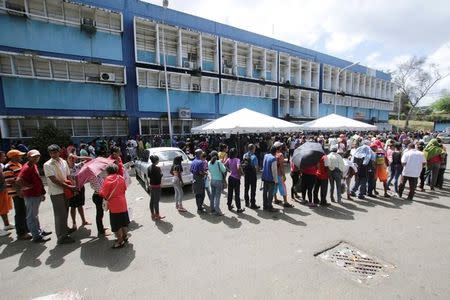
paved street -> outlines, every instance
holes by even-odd
[[[76,244],[56,246],[56,236],[52,235],[52,240],[44,245],[4,238],[0,239],[1,299],[28,299],[66,291],[76,292],[87,299],[283,299],[402,299],[450,299],[450,257],[447,252],[450,247],[450,214],[449,180],[444,191],[418,193],[414,201],[382,198],[352,201],[344,200],[344,204],[314,209],[295,203],[295,208],[281,209],[278,214],[248,209],[240,215],[227,211],[224,197],[221,205],[226,216],[197,215],[194,199],[189,187],[185,188],[184,203],[189,212],[181,215],[175,210],[172,191],[164,191],[160,210],[166,219],[158,224],[151,221],[148,207],[149,197],[134,178],[127,197],[133,207],[134,221],[131,227],[130,245],[118,250],[111,249],[112,241],[97,238],[95,225],[79,229],[73,236],[78,240]],[[316,254],[340,242],[345,241],[365,252],[395,266],[388,276],[366,284],[356,281],[337,268],[326,264]],[[40,219],[44,228],[54,231],[51,203],[48,198],[41,207]],[[94,223],[95,209],[90,198],[92,191],[88,189],[85,209],[89,220]],[[258,190],[257,201],[261,205],[262,195]],[[110,225],[106,216],[104,223]],[[292,185],[288,176],[288,186]]]

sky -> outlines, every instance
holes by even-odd
[[[428,62],[437,64],[442,74],[450,74],[450,1],[446,0],[334,0],[277,0],[169,0],[169,8],[257,33],[355,62],[376,69],[389,72],[395,70],[398,65],[413,56],[428,57]],[[450,90],[450,75],[435,87],[420,105],[428,105],[439,98],[444,89]],[[160,6],[163,0],[144,0]]]

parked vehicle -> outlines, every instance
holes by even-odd
[[[157,155],[159,158],[159,162],[158,166],[162,169],[163,175],[161,186],[163,188],[172,187],[172,180],[173,176],[170,174],[170,170],[173,163],[173,159],[177,156],[181,155],[183,158],[182,164],[183,168],[183,172],[182,176],[184,184],[192,184],[193,180],[193,176],[190,170],[192,162],[188,158],[188,157],[181,149],[173,147],[157,147],[155,148],[145,149],[142,158],[135,161],[134,165],[136,177],[141,179],[144,183],[147,190],[149,182],[148,177],[148,169],[152,164],[149,158],[151,154],[152,155]]]
[[[442,132],[444,133],[440,133],[436,136],[441,139],[443,144],[450,144],[450,133],[446,132]]]

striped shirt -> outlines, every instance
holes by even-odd
[[[8,162],[10,163],[6,164],[3,170],[3,174],[5,179],[6,188],[8,192],[8,195],[12,197],[18,196],[16,184],[16,180],[18,175],[19,174],[22,167],[23,166],[19,163],[13,162]]]

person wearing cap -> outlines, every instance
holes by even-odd
[[[69,201],[64,194],[64,189],[75,190],[75,186],[68,183],[68,176],[70,176],[70,170],[66,161],[60,158],[60,146],[54,144],[47,147],[51,158],[46,162],[45,162],[43,167],[45,175],[47,179],[48,189],[52,203],[55,222],[55,229],[58,241],[56,242],[59,244],[66,244],[75,242],[69,234],[69,229],[67,225],[69,206]]]
[[[389,198],[390,196],[387,191],[388,187],[387,182],[388,177],[387,175],[387,171],[388,159],[386,158],[386,154],[383,149],[383,145],[380,140],[376,140],[370,146],[375,153],[374,174],[373,184],[369,187],[369,194],[371,194],[372,189],[376,196],[378,193],[376,190],[376,179],[380,180],[383,184],[384,192],[384,197]]]
[[[197,207],[199,213],[204,213],[205,211],[203,206],[205,197],[205,177],[207,173],[204,163],[201,158],[203,152],[200,148],[195,151],[195,158],[192,162],[191,167],[191,172],[193,176],[194,181],[192,185],[194,195],[195,195]]]
[[[339,145],[335,144],[330,147],[330,152],[327,156],[327,158],[324,163],[330,171],[329,175],[330,187],[330,197],[332,202],[336,202],[334,195],[334,188],[336,185],[337,202],[341,204],[342,203],[341,198],[341,186],[343,175],[345,168],[344,162],[342,156],[337,153]]]
[[[41,156],[38,150],[30,150],[27,154],[28,162],[24,164],[18,176],[18,184],[21,188],[23,194],[26,207],[26,219],[27,225],[31,232],[33,242],[40,243],[46,242],[51,239],[47,236],[51,234],[51,232],[46,232],[41,228],[38,216],[39,212],[39,207],[42,201],[44,201],[46,192],[37,167],[37,164]]]
[[[16,149],[8,151],[7,155],[9,162],[5,166],[4,171],[5,181],[9,196],[12,198],[14,204],[15,214],[14,218],[17,237],[20,240],[27,240],[32,239],[27,226],[26,217],[26,209],[24,200],[19,188],[17,189],[16,179],[22,167],[21,161],[25,153]],[[14,225],[10,224],[9,229],[12,229]]]

